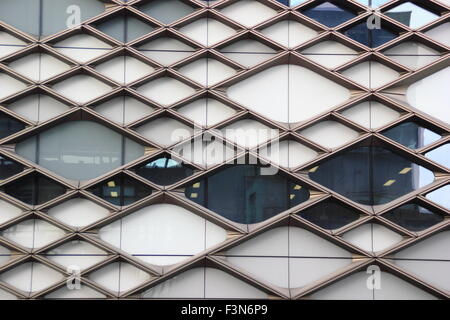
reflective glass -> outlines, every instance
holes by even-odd
[[[24,129],[25,125],[17,120],[3,113],[0,113],[0,139],[2,139],[8,136],[18,132]]]
[[[4,192],[19,200],[31,205],[40,205],[66,193],[66,188],[54,181],[40,174],[34,173],[9,183],[2,188]]]
[[[128,176],[121,174],[106,180],[88,189],[95,195],[117,206],[124,206],[129,205],[151,194],[152,192],[151,188],[140,182]]]
[[[342,23],[355,17],[356,15],[348,10],[340,7],[330,2],[325,2],[317,6],[306,10],[302,13],[307,16],[329,27],[334,27]]]
[[[143,155],[144,153],[144,147],[112,130],[93,121],[71,121],[56,126],[35,136],[17,144],[16,149],[16,153],[68,179],[81,180],[88,180],[99,176]],[[38,151],[38,159],[36,159],[36,147]]]
[[[151,161],[144,165],[136,168],[136,173],[145,178],[157,184],[162,185],[169,185],[181,180],[193,174],[193,169],[185,166],[181,163],[175,160],[166,157],[162,157]]]
[[[251,224],[263,221],[271,217],[303,202],[309,198],[309,191],[295,182],[273,172],[273,168],[268,168],[255,165],[236,165],[220,171],[202,180],[196,182],[185,190],[186,197],[195,202],[237,223]]]
[[[177,20],[194,12],[193,8],[182,1],[178,0],[153,0],[139,7],[139,10],[143,12],[165,24],[169,24]]]
[[[434,176],[431,171],[412,162],[387,149],[376,146],[364,146],[344,151],[340,154],[309,170],[309,177],[313,180],[337,192],[358,203],[369,205],[377,205],[384,204],[426,185],[434,181]]]
[[[439,16],[418,6],[411,2],[406,2],[387,11],[385,14],[395,20],[403,24],[412,28],[419,28],[435,19],[439,18]]]
[[[403,145],[412,149],[417,149],[423,147],[440,139],[441,137],[440,135],[414,122],[405,122],[401,124],[387,130],[383,131],[383,135]]]
[[[132,41],[140,37],[153,31],[154,29],[152,26],[130,15],[121,15],[123,16],[118,16],[100,23],[95,27],[104,33],[122,42],[127,42]]]
[[[335,201],[327,200],[307,209],[298,214],[303,218],[323,228],[328,230],[332,230],[340,228],[358,219],[360,215],[356,212],[341,204]]]
[[[450,143],[447,143],[425,154],[426,157],[436,162],[449,168],[450,168]]]
[[[426,195],[426,199],[427,198],[436,203],[448,209],[450,209],[450,185],[447,185],[430,193]]]
[[[3,180],[23,171],[23,166],[19,164],[0,155],[0,180]]]
[[[423,207],[416,204],[407,204],[393,210],[383,215],[383,217],[388,219],[393,222],[411,231],[417,232],[422,231],[444,220],[443,216],[428,209]]]
[[[380,46],[385,43],[394,39],[399,35],[399,34],[384,28],[376,29],[368,29],[366,20],[363,22],[355,25],[343,31],[343,34],[360,43],[369,47],[374,48]]]

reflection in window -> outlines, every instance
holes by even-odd
[[[412,162],[398,155],[387,149],[376,146],[363,146],[342,152],[342,153],[309,170],[309,177],[316,182],[321,184],[358,203],[369,205],[380,205],[391,201],[408,193],[418,189],[430,183],[434,180],[434,176],[431,171]]]
[[[407,204],[393,210],[383,215],[383,217],[388,219],[393,222],[411,231],[417,232],[422,231],[444,220],[443,216],[432,211],[426,208],[420,206],[416,204]]]
[[[21,201],[31,205],[39,205],[47,202],[59,196],[63,195],[66,191],[65,187],[50,179],[40,174],[33,173],[10,183],[3,187],[4,192]]]
[[[334,27],[342,23],[355,17],[356,15],[353,13],[330,2],[325,2],[317,6],[306,10],[302,13],[307,16],[329,27]]]
[[[23,171],[23,166],[2,156],[0,156],[0,180],[2,180],[10,177]]]
[[[193,169],[185,166],[181,163],[175,160],[165,157],[153,160],[146,164],[137,168],[136,173],[145,178],[157,184],[162,185],[170,185],[179,181],[193,174]]]
[[[69,179],[80,180],[88,180],[106,173],[126,163],[136,159],[144,154],[144,147],[112,130],[97,123],[92,121],[71,121],[56,126],[26,140],[17,144],[16,149],[16,153],[31,161],[32,161],[57,174]],[[36,160],[36,153],[38,153],[38,157]]]
[[[426,195],[426,199],[427,198],[441,206],[445,208],[450,209],[450,185],[447,185],[430,193]]]
[[[427,24],[435,19],[439,18],[439,16],[420,7],[410,2],[406,2],[387,11],[385,14],[391,18],[403,24],[412,28],[419,28]]]
[[[120,174],[104,181],[88,189],[91,192],[95,195],[117,206],[124,206],[129,205],[151,194],[152,192],[151,188],[140,182],[130,177],[123,174]]]
[[[340,228],[358,219],[360,215],[353,210],[332,200],[327,200],[307,209],[299,214],[303,218],[323,228],[328,230],[332,230]]]
[[[2,139],[8,136],[18,132],[24,129],[25,125],[17,120],[3,113],[0,113],[0,139]]]
[[[425,156],[433,161],[434,161],[449,168],[450,168],[450,143],[447,143],[425,154]]]
[[[355,25],[347,29],[343,32],[343,34],[358,42],[371,48],[374,48],[380,46],[385,43],[394,39],[399,35],[391,31],[383,28],[377,29],[378,28],[370,29],[367,26],[367,22],[365,21]]]
[[[96,27],[98,29],[104,33],[122,42],[126,43],[134,40],[140,37],[153,31],[154,29],[152,26],[130,15],[121,15],[105,21],[98,24]]]
[[[280,175],[274,175],[269,168],[253,165],[236,165],[227,168],[193,184],[185,190],[186,197],[195,202],[235,222],[247,224],[257,223],[263,221],[305,201],[309,198],[309,191],[302,186]]]
[[[412,149],[416,149],[421,148],[440,139],[441,137],[440,135],[414,122],[408,121],[392,128],[387,130],[383,131],[383,135],[403,145]]]

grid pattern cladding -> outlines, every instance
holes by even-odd
[[[450,144],[450,1],[395,1],[155,0],[0,0],[0,299],[78,299],[241,298],[284,299],[446,299],[450,297]],[[248,132],[270,132],[270,135],[252,135]],[[239,132],[234,139],[223,132]],[[275,141],[280,148],[268,152]]]

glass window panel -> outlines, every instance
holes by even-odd
[[[450,185],[447,185],[430,193],[426,195],[427,198],[444,207],[448,209],[450,209]]]
[[[411,231],[417,232],[425,230],[434,225],[443,221],[444,217],[440,214],[434,212],[428,209],[423,207],[416,204],[407,204],[393,210],[383,215],[383,217],[388,219],[393,222]]]
[[[63,195],[66,191],[65,187],[39,174],[31,174],[14,181],[2,187],[3,191],[19,200],[31,205],[39,205],[49,201],[59,196]]]
[[[153,0],[139,7],[139,10],[160,21],[165,24],[169,24],[177,20],[194,12],[194,8],[193,8],[182,1],[176,0]]]
[[[38,143],[38,156],[37,163],[42,166],[68,179],[81,180],[88,180],[94,178],[112,170],[124,164],[123,153],[128,154],[128,161],[136,159],[144,154],[144,147],[141,145],[133,145],[132,142],[128,142],[132,148],[124,150],[123,145],[127,140],[118,133],[93,121],[71,121],[59,125],[40,133],[37,140],[33,137],[31,141],[26,140],[17,144],[16,152],[20,155],[34,162],[34,156],[31,151],[37,147],[32,142]]]
[[[346,21],[351,19],[355,17],[356,15],[347,9],[340,7],[333,3],[327,1],[317,6],[308,9],[302,12],[305,15],[329,27],[334,27],[341,24]]]
[[[0,1],[0,20],[16,28],[37,38],[40,33],[40,19],[39,15],[40,11],[40,0],[15,0],[13,1]]]
[[[449,168],[450,168],[450,156],[449,158],[450,150],[450,144],[448,143],[447,143],[425,154],[426,157],[440,164]]]
[[[181,163],[176,160],[167,157],[163,157],[151,161],[135,169],[136,173],[145,178],[157,184],[162,185],[170,185],[175,183],[193,174],[194,170],[190,168],[185,166]]]
[[[17,163],[11,160],[0,155],[0,180],[2,180],[10,177],[23,171],[24,167],[24,166]]]
[[[304,201],[309,198],[309,194],[308,190],[294,182],[280,175],[270,175],[265,171],[270,169],[254,165],[236,165],[238,166],[229,167],[214,174],[201,181],[196,182],[191,186],[186,189],[185,194],[187,198],[235,222],[249,224],[263,221]]]
[[[0,113],[0,139],[1,139],[25,129],[25,124],[3,113]]]
[[[96,28],[108,35],[122,42],[129,42],[134,40],[153,31],[154,27],[130,15],[123,15],[105,21],[97,25],[96,24]]]
[[[391,9],[384,13],[391,18],[412,28],[419,28],[440,17],[432,12],[426,10],[419,6],[411,2],[407,2],[399,5]]]
[[[131,204],[145,197],[149,196],[152,192],[151,188],[144,184],[132,178],[122,174],[113,177],[90,188],[89,189],[93,194],[115,205],[120,206],[126,206]]]
[[[376,29],[368,29],[366,21],[362,22],[364,23],[357,24],[343,31],[343,34],[358,42],[371,48],[374,48],[380,46],[385,43],[394,39],[399,36],[399,34],[384,28]]]
[[[442,137],[431,130],[424,127],[416,122],[408,121],[386,130],[382,132],[383,135],[403,145],[412,149],[416,149],[421,148],[440,139]]]
[[[368,205],[377,205],[389,202],[410,192],[418,189],[434,181],[434,174],[429,170],[401,157],[389,150],[381,147],[360,147],[348,150],[326,161],[320,165],[309,170],[309,175],[311,179],[345,196],[354,201]]]
[[[357,220],[360,216],[358,213],[351,209],[334,201],[327,200],[307,209],[299,214],[303,218],[314,223],[323,228],[329,230],[337,229],[342,227],[352,222]]]

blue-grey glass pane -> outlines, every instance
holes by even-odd
[[[423,147],[440,139],[441,137],[440,135],[414,122],[406,122],[385,131],[381,134],[403,145],[412,149],[415,149]]]
[[[415,232],[422,231],[444,220],[443,216],[428,209],[420,206],[416,204],[407,204],[393,210],[383,215],[383,217],[411,231]]]
[[[416,164],[400,156],[385,148],[372,146],[366,146],[345,151],[310,170],[309,175],[311,179],[329,188],[358,203],[369,205],[375,205],[384,204],[426,185],[430,183],[434,180],[434,176],[431,171]]]
[[[426,195],[426,198],[430,199],[432,201],[448,209],[450,209],[450,185],[447,185],[430,193]]]
[[[21,122],[5,114],[1,113],[0,114],[0,139],[4,138],[20,131],[24,129],[25,125]]]
[[[378,7],[385,4],[386,3],[390,1],[391,0],[358,0],[356,1],[364,5],[372,7]]]
[[[130,140],[123,137],[118,133],[93,121],[71,121],[56,126],[39,134],[37,138],[33,137],[17,144],[16,153],[32,161],[35,161],[35,154],[32,152],[38,150],[38,156],[37,163],[47,169],[66,178],[76,180],[87,180],[95,178],[112,170],[124,164],[126,159],[128,162],[142,156],[144,152],[144,147]],[[125,150],[122,149],[125,143]],[[125,153],[125,159],[122,158]]]
[[[220,171],[200,181],[196,182],[185,190],[186,197],[195,202],[235,222],[247,224],[258,223],[305,201],[309,198],[309,191],[295,182],[288,179],[280,175],[264,175],[265,171],[262,167],[255,165],[235,165]]]
[[[360,42],[360,43],[369,47],[374,48],[394,39],[399,35],[384,28],[376,29],[369,29],[366,22],[364,22],[351,27],[342,33],[356,41]]]
[[[356,15],[353,13],[330,2],[325,2],[317,6],[306,10],[301,13],[329,27],[334,27],[338,25],[355,17]]]
[[[46,36],[51,35],[64,30],[76,27],[82,22],[92,18],[104,12],[105,10],[105,3],[101,1],[95,0],[43,0],[41,9],[42,13],[42,28],[41,35]]]
[[[165,24],[169,24],[177,20],[194,12],[193,8],[185,3],[179,0],[153,0],[139,7],[139,10],[156,19]]]
[[[38,37],[40,33],[39,10],[39,0],[0,0],[0,20],[24,32],[34,36],[34,37]]]
[[[66,191],[65,187],[39,174],[31,174],[7,184],[3,189],[4,192],[21,201],[31,205],[39,205],[47,202],[59,196],[63,195]]]
[[[449,168],[450,168],[450,144],[445,144],[427,153],[426,154],[425,156],[430,159],[436,162]]]
[[[410,2],[406,2],[387,11],[385,14],[403,24],[412,28],[419,28],[440,17],[439,16],[420,7]]]
[[[147,24],[140,20],[132,16],[120,16],[103,22],[97,25],[96,28],[108,35],[122,42],[129,42],[134,40],[144,35],[153,31],[154,29],[151,25]]]
[[[323,228],[328,230],[332,230],[340,228],[358,219],[360,215],[356,212],[343,205],[331,200],[327,200],[307,209],[299,214],[301,217]]]
[[[157,184],[162,185],[170,185],[179,181],[193,174],[193,169],[185,166],[181,163],[175,160],[165,157],[164,157],[151,161],[140,167],[136,168],[136,173],[145,178]]]
[[[2,180],[10,177],[23,171],[23,166],[9,159],[2,156],[0,156],[0,179]]]
[[[124,206],[129,205],[151,194],[152,190],[146,185],[132,178],[122,174],[113,177],[94,186],[88,189],[93,194],[115,205],[120,206]]]

